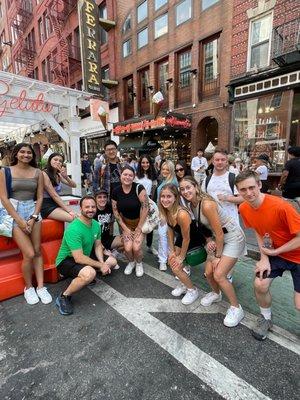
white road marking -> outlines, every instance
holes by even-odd
[[[284,329],[274,325],[268,335],[268,339],[269,339],[283,347],[284,347],[300,356],[300,342],[298,337],[289,332]],[[147,264],[144,264],[144,271],[147,275],[172,288],[176,287],[177,283],[173,276],[159,270]],[[218,312],[225,315],[229,305],[227,302],[223,301],[214,305],[214,308],[209,307],[207,311],[209,310],[212,314]],[[251,330],[256,320],[257,316],[245,311],[245,317],[242,321],[241,324],[245,326]],[[196,309],[200,304],[200,298],[194,303],[193,304]],[[203,290],[199,289],[200,293],[200,297],[204,296],[206,294]],[[188,312],[193,312],[190,308]],[[173,310],[168,312],[174,312]]]
[[[244,399],[251,400],[269,400],[271,399],[256,389],[213,358],[201,350],[190,341],[148,313],[136,307],[134,299],[127,298],[100,280],[97,286],[90,288],[93,292],[140,330],[171,355],[185,367],[193,373],[216,392],[224,398],[230,400],[240,400]]]

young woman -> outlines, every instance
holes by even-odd
[[[159,208],[162,215],[166,221],[168,226],[168,235],[170,252],[168,260],[173,273],[177,276],[181,283],[172,291],[172,295],[175,296],[185,295],[182,299],[183,304],[188,305],[194,302],[199,296],[199,291],[193,284],[191,280],[184,270],[184,261],[188,250],[204,244],[205,240],[201,232],[198,232],[196,227],[191,218],[190,213],[187,209],[180,205],[180,197],[177,186],[171,184],[167,184],[161,189],[159,200]]]
[[[178,160],[175,166],[175,170],[177,181],[180,182],[182,178],[188,174],[187,171],[188,169],[186,163],[183,161]]]
[[[205,270],[206,277],[213,291],[207,294],[201,301],[202,306],[209,306],[215,302],[221,301],[222,297],[221,290],[225,293],[231,305],[224,320],[224,325],[228,327],[234,327],[243,319],[244,315],[243,309],[239,304],[232,284],[228,281],[227,276],[228,272],[233,268],[239,257],[246,254],[246,249],[245,236],[242,230],[235,220],[223,211],[222,207],[209,195],[201,191],[194,178],[190,177],[184,177],[180,183],[180,193],[187,202],[196,219],[211,229],[214,235],[215,241],[209,243],[208,248],[209,253],[215,251],[206,261]]]
[[[158,250],[159,268],[162,272],[167,270],[168,250],[168,240],[167,233],[168,229],[167,224],[165,220],[162,215],[161,221],[158,227]],[[178,182],[175,173],[175,167],[172,161],[166,160],[161,165],[161,181],[157,189],[157,194],[156,198],[159,199],[160,192],[163,187],[167,184],[173,184],[178,187]]]
[[[76,188],[76,183],[70,179],[66,173],[64,166],[63,168],[64,159],[63,155],[56,153],[52,153],[48,159],[46,169],[43,173],[44,179],[44,190],[43,201],[41,209],[41,215],[43,219],[49,218],[50,219],[66,222],[72,222],[76,215],[70,207],[66,206],[60,198],[60,194],[62,187],[61,182],[73,188]]]
[[[16,211],[11,203],[7,195],[4,171],[0,171],[0,197],[2,204],[14,220],[12,236],[23,255],[22,267],[23,277],[25,282],[24,297],[28,304],[32,305],[38,303],[40,298],[43,304],[47,304],[51,302],[52,298],[45,287],[43,277],[44,273],[43,268],[43,261],[40,248],[41,240],[41,224],[40,211],[43,198],[43,175],[41,171],[37,169],[35,153],[31,145],[26,143],[19,143],[14,148],[11,155],[11,161],[12,189],[11,198],[16,199],[18,203]],[[37,282],[37,290],[32,286],[32,273],[34,269]],[[37,201],[34,200],[36,196]]]
[[[267,154],[261,154],[255,158],[255,164],[254,168],[256,173],[259,175],[262,186],[261,191],[263,193],[267,193],[269,189],[268,180],[268,175],[269,171],[267,166],[269,162],[269,158]]]
[[[137,277],[141,277],[144,274],[142,261],[143,257],[142,246],[144,236],[142,232],[142,227],[148,214],[149,206],[147,193],[143,186],[134,182],[135,174],[133,168],[129,166],[126,166],[121,169],[121,185],[114,189],[112,195],[112,206],[114,215],[122,230],[122,238],[124,246],[124,250],[129,260],[124,272],[126,275],[130,275],[135,268]]]
[[[157,176],[154,165],[153,161],[149,155],[142,155],[138,164],[136,176],[135,181],[140,184],[144,187],[149,198],[153,198],[154,191],[157,185]],[[153,232],[150,233],[146,235],[146,240],[147,248],[149,253],[151,253],[157,257],[158,253],[156,249],[152,247],[153,239]]]

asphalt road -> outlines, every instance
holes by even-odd
[[[183,306],[179,300],[172,297],[170,291],[176,284],[174,277],[147,264],[143,278],[123,275],[123,267],[108,277],[98,280],[95,286],[86,288],[74,296],[75,313],[67,318],[59,314],[54,304],[46,305],[27,306],[22,296],[3,302],[0,307],[0,400],[42,399],[47,400],[108,399],[117,400],[152,400],[233,399],[261,400],[270,399],[287,400],[299,399],[300,387],[300,338],[276,326],[265,342],[256,341],[249,332],[255,316],[247,312],[242,324],[235,328],[226,328],[222,323],[228,304],[222,302],[208,309],[201,306],[199,299],[192,306]],[[48,286],[54,297],[66,286],[66,280]]]

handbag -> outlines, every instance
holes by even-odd
[[[185,260],[187,264],[191,266],[195,266],[200,264],[206,261],[207,257],[207,253],[204,247],[200,246],[190,250],[187,252]]]
[[[160,220],[159,217],[159,212],[158,208],[156,204],[153,200],[148,197],[149,207],[149,209],[148,214],[144,223],[142,227],[142,233],[144,234],[148,234],[152,232],[158,225]],[[138,184],[136,188],[136,194],[138,198],[138,188],[140,185]]]
[[[6,209],[2,204],[0,200],[0,236],[11,237],[12,237],[13,223],[13,219]],[[11,194],[11,184],[12,180],[10,168],[5,168],[4,166],[5,177],[7,196],[10,200],[11,203],[16,210],[19,202],[15,199],[10,198]]]

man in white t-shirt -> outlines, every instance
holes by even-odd
[[[191,167],[192,172],[193,170],[194,177],[198,184],[201,185],[202,181],[205,179],[206,175],[205,171],[208,167],[207,159],[203,156],[204,152],[204,150],[200,148],[197,152],[197,156],[196,156],[192,158]]]

